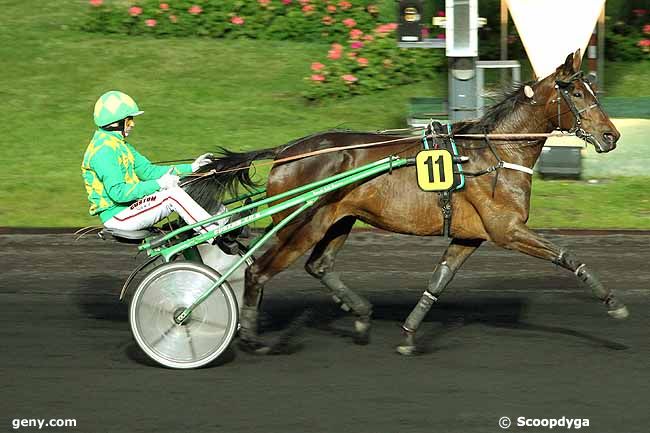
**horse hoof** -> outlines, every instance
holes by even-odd
[[[608,310],[608,314],[612,317],[620,320],[625,319],[629,316],[629,312],[626,306],[622,306],[620,307],[612,310]]]
[[[396,350],[398,354],[405,356],[413,356],[418,354],[418,352],[416,346],[412,345],[400,345],[396,347]]]
[[[370,338],[370,325],[369,321],[361,320],[356,320],[354,326],[355,324],[355,330],[354,343],[358,345],[365,345],[369,344]]]
[[[271,351],[270,347],[258,341],[242,340],[241,338],[238,345],[241,350],[247,353],[255,355],[260,355],[260,356],[269,354]]]

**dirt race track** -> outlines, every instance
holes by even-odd
[[[109,432],[243,432],[300,433],[323,432],[388,433],[424,432],[463,433],[504,431],[497,425],[500,417],[509,416],[513,423],[509,431],[568,431],[568,427],[540,428],[516,426],[518,417],[588,419],[580,430],[592,433],[650,432],[650,235],[644,234],[549,236],[578,255],[626,302],[632,316],[625,322],[612,319],[586,289],[579,287],[573,275],[551,264],[486,245],[470,259],[421,327],[420,342],[426,354],[406,359],[393,351],[400,338],[400,324],[417,301],[446,242],[441,238],[428,239],[369,232],[355,232],[340,255],[337,268],[349,285],[368,297],[375,306],[372,340],[369,346],[355,346],[347,335],[352,320],[338,309],[299,263],[267,285],[262,324],[267,339],[277,337],[306,309],[312,311],[311,319],[291,342],[289,354],[255,358],[234,348],[210,367],[191,371],[177,371],[157,367],[147,360],[131,337],[126,306],[117,301],[118,290],[134,264],[134,248],[88,238],[77,242],[69,235],[0,235],[1,388],[0,431],[12,431],[13,418],[75,418],[77,428],[52,428],[42,431]]]

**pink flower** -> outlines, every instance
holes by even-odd
[[[309,4],[310,0],[299,0],[300,5],[304,5],[302,6]]]
[[[643,33],[646,34],[650,34],[650,24],[647,24],[643,26]]]
[[[143,10],[141,7],[135,6],[133,6],[128,9],[128,13],[133,17],[136,17],[142,14]]]
[[[358,78],[351,74],[347,74],[340,77],[347,83],[353,83],[358,81]]]
[[[196,5],[192,5],[188,10],[189,13],[193,15],[197,15],[201,14],[203,10],[200,6]]]
[[[332,13],[336,12],[337,9],[336,6],[332,5],[328,5],[327,7],[327,11],[330,13]]]
[[[245,22],[244,18],[243,18],[239,16],[233,16],[230,21],[232,24],[237,25],[243,25]]]
[[[437,35],[436,38],[439,39],[446,39],[446,37],[445,33],[441,33]]]
[[[351,52],[347,53],[347,55],[349,59],[353,59],[356,58],[358,53],[356,52]]]
[[[443,10],[439,11],[438,10],[437,15],[439,17],[445,17],[445,11],[441,11]]]
[[[379,25],[375,30],[375,32],[379,34],[386,34],[391,32],[397,29],[397,24],[395,23],[387,23],[389,24]]]
[[[267,6],[270,2],[270,0],[258,0],[258,3],[263,6]]]
[[[363,57],[359,57],[357,60],[358,64],[363,67],[367,66],[368,64],[368,59]]]
[[[428,37],[430,32],[429,33],[429,29],[425,27],[424,27],[422,28],[421,29],[421,36],[424,38]]]
[[[641,39],[637,44],[638,46],[643,48],[648,47],[650,47],[650,39]]]
[[[154,19],[149,19],[145,20],[145,25],[148,27],[155,27],[157,25],[157,21]]]
[[[288,5],[292,3],[292,0],[282,0],[282,2],[284,5]]]
[[[353,41],[352,43],[351,41],[350,47],[353,49],[359,49],[363,47],[364,46],[363,42],[359,41]]]
[[[99,7],[100,6],[103,4],[103,0],[89,0],[89,4],[95,7]]]
[[[302,7],[302,11],[305,13],[310,13],[314,11],[314,6],[312,5],[307,4]]]
[[[350,38],[354,40],[356,40],[358,39],[363,35],[363,31],[362,31],[358,29],[352,29],[350,32]]]
[[[325,66],[325,65],[319,62],[313,62],[311,65],[311,69],[316,72],[321,71]]]
[[[177,21],[177,17],[175,15],[171,15],[170,14],[169,19],[172,23],[176,23]]]
[[[328,58],[332,60],[338,60],[341,56],[341,51],[335,50],[330,50],[328,53]]]
[[[341,44],[337,43],[333,43],[331,46],[331,50],[338,51],[342,51],[344,47]]]
[[[352,7],[352,4],[348,1],[347,1],[343,0],[345,1],[341,1],[337,4],[342,8],[340,9],[346,10]]]
[[[324,25],[332,25],[335,21],[331,16],[327,15],[323,17],[322,20],[321,20]]]
[[[361,38],[365,41],[373,41],[374,39],[375,38],[371,35],[365,35]]]
[[[632,11],[637,17],[641,17],[644,16],[647,12],[647,10],[643,9],[635,9]]]
[[[351,28],[355,26],[357,24],[355,20],[351,18],[346,18],[348,19],[343,20],[343,23],[346,27]]]
[[[311,80],[313,81],[320,82],[325,81],[325,76],[320,74],[315,74],[311,75]]]
[[[159,6],[161,10],[165,10],[165,11],[169,9],[169,5],[166,3],[161,3]]]

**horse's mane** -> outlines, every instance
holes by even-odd
[[[488,108],[480,119],[476,119],[457,122],[453,124],[454,133],[484,133],[493,131],[509,115],[516,109],[517,105],[524,102],[528,99],[524,93],[525,86],[532,85],[536,81],[530,81],[519,85],[509,92],[504,92],[503,98],[500,102],[496,103]]]

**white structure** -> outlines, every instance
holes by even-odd
[[[509,10],[523,43],[536,75],[540,80],[554,72],[556,67],[564,62],[567,55],[574,52],[579,48],[584,55],[590,38],[605,4],[605,0],[506,0]]]
[[[446,51],[446,57],[478,57],[478,31],[479,25],[478,4],[478,0],[457,0],[453,1],[446,1],[445,7]]]

